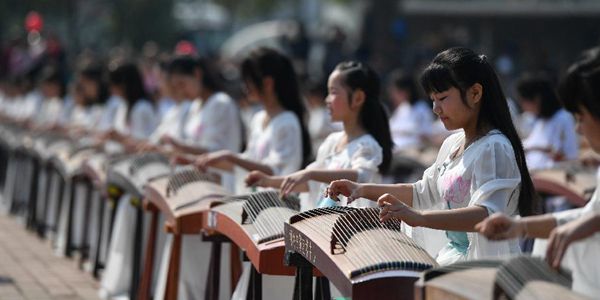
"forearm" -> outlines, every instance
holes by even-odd
[[[273,175],[273,171],[271,167],[265,164],[263,164],[250,160],[243,158],[239,155],[235,154],[233,154],[226,160],[225,161],[231,164],[236,165],[240,167],[249,171],[260,171],[268,175]]]
[[[360,184],[361,188],[362,188],[361,197],[375,201],[380,197],[385,194],[390,194],[394,196],[408,206],[412,207],[413,201],[413,184]]]
[[[535,216],[531,216],[519,219],[517,222],[522,227],[522,231],[526,237],[531,238],[548,238],[552,230],[557,227],[557,223],[555,217],[550,214],[545,214],[543,215]]]
[[[422,212],[423,218],[423,222],[422,227],[426,227],[434,229],[456,231],[471,232],[476,231],[474,227],[475,225],[485,219],[488,215],[487,209],[480,206],[473,206],[470,207],[446,210],[442,210],[426,211]]]
[[[209,152],[207,149],[200,146],[177,142],[178,141],[173,141],[173,145],[178,151],[190,154],[200,155]]]
[[[357,181],[358,177],[358,173],[356,170],[348,169],[343,169],[339,170],[306,170],[309,179],[315,181],[323,183],[329,183],[336,180],[346,179],[352,181]]]

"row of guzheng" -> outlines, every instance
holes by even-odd
[[[528,256],[522,256],[506,260],[481,260],[462,262],[447,266],[432,269],[424,273],[416,285],[416,299],[420,300],[431,299],[461,299],[465,300],[486,299],[578,299],[587,299],[571,291],[572,280],[568,271],[562,270],[557,271],[552,269],[542,259]]]

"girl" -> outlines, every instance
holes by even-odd
[[[187,99],[195,99],[190,106],[187,120],[183,128],[183,137],[179,139],[164,138],[163,142],[169,144],[175,148],[177,152],[192,154],[199,154],[222,150],[238,152],[241,146],[241,135],[242,129],[238,109],[234,101],[227,94],[220,92],[219,81],[214,70],[210,67],[208,61],[187,56],[183,56],[173,60],[170,69],[171,81]],[[182,252],[181,253],[183,264],[180,271],[180,295],[186,299],[198,299],[204,297],[205,293],[203,284],[198,284],[206,281],[208,269],[211,243],[203,242],[198,235],[183,236]],[[167,267],[161,269],[156,299],[161,298],[166,286]],[[230,175],[221,173],[221,177],[223,186],[233,192],[233,180]],[[163,253],[169,254],[172,243],[170,235],[164,248]],[[223,279],[220,283],[225,284],[229,281],[226,277],[227,272],[222,272]],[[163,255],[163,265],[168,265],[169,255]],[[175,160],[190,163],[191,161],[182,156]],[[229,287],[221,286],[221,290],[229,290]],[[224,246],[223,251],[228,251],[228,246]]]
[[[385,111],[378,98],[379,92],[379,79],[375,72],[362,63],[350,61],[338,64],[328,80],[328,89],[327,104],[332,121],[343,123],[343,131],[330,134],[319,148],[316,160],[305,169],[286,176],[269,176],[262,172],[258,171],[251,172],[245,181],[249,185],[280,188],[283,194],[288,194],[292,192],[309,192],[309,197],[301,202],[301,210],[305,211],[320,206],[327,205],[327,202],[316,203],[318,198],[322,195],[327,187],[326,183],[339,179],[347,179],[360,182],[379,182],[381,178],[380,173],[385,171],[391,161],[391,139]],[[353,206],[364,206],[369,205],[369,200],[355,201]]]
[[[232,98],[221,91],[215,72],[206,59],[195,59],[191,57],[180,57],[173,61],[170,72],[171,80],[175,86],[179,86],[186,99],[194,99],[190,107],[187,121],[183,129],[184,141],[175,139],[164,139],[163,142],[171,144],[181,152],[200,154],[225,149],[237,153],[241,147],[241,126],[238,108]]]
[[[156,119],[153,106],[147,99],[140,71],[136,65],[131,63],[124,63],[109,72],[109,85],[113,101],[117,103],[126,103],[125,116],[116,124],[115,128],[104,135],[104,139],[110,138],[124,142],[132,142],[129,140],[145,139],[152,133],[156,124]],[[131,195],[125,194],[119,200],[114,223],[114,227],[107,256],[107,263],[101,283],[101,297],[114,297],[120,295],[126,295],[129,291],[132,273],[132,247],[135,235],[136,210],[130,203]]]
[[[573,160],[577,158],[578,152],[578,144],[574,120],[568,112],[561,108],[560,104],[551,81],[542,75],[526,75],[521,78],[517,84],[517,90],[523,110],[535,116],[536,120],[530,133],[523,143],[526,154],[527,164],[531,170],[549,168],[555,166],[556,162],[564,160]]]
[[[416,84],[410,76],[397,69],[390,76],[390,81],[388,89],[389,98],[391,103],[394,107],[394,111],[390,119],[390,126],[394,143],[394,151],[400,151],[414,149],[420,149],[424,147],[432,133],[433,116],[431,112],[431,107],[424,101],[419,100]]]
[[[269,175],[276,175],[289,174],[299,169],[310,156],[311,152],[311,146],[309,136],[303,121],[305,110],[299,90],[298,83],[295,72],[289,59],[276,51],[268,48],[261,48],[252,52],[241,64],[242,77],[246,86],[249,100],[261,102],[264,109],[256,114],[251,123],[246,151],[241,155],[228,150],[223,150],[200,156],[194,163],[201,168],[206,168],[211,166],[230,170],[236,167],[237,172],[241,169],[248,171],[257,170]],[[236,174],[236,178],[244,178],[245,176]]]
[[[117,101],[126,103],[127,113],[126,112],[125,124],[118,124],[115,131],[113,131],[113,136],[123,141],[129,136],[135,139],[146,139],[154,130],[156,126],[156,116],[154,108],[152,104],[148,99],[143,83],[140,71],[136,65],[131,63],[126,63],[117,67],[113,70],[109,72],[109,86],[113,99],[117,99]]]
[[[335,199],[340,194],[349,197],[348,202],[361,197],[377,201],[382,210],[380,216],[383,222],[394,217],[413,227],[426,227],[446,231],[449,242],[437,255],[437,261],[443,265],[458,261],[520,252],[518,242],[489,243],[477,233],[473,233],[475,225],[493,212],[504,212],[510,215],[531,215],[535,194],[526,164],[522,145],[511,120],[508,106],[495,73],[485,57],[465,48],[451,48],[437,55],[421,76],[421,84],[433,102],[433,110],[449,130],[463,129],[463,132],[454,134],[445,140],[434,164],[425,171],[422,180],[412,184],[375,185],[369,184],[358,184],[347,180],[335,181],[330,184],[328,191],[329,196]]]
[[[546,260],[552,267],[557,268],[561,265],[573,271],[573,290],[587,295],[592,298],[600,296],[600,289],[597,285],[600,281],[600,264],[596,254],[600,251],[600,194],[597,188],[591,199],[585,207],[556,213],[517,219],[511,218],[503,214],[496,214],[476,225],[477,230],[489,238],[495,240],[513,239],[519,237],[523,237],[548,239],[548,244],[546,250]],[[596,152],[600,152],[600,48],[595,48],[586,52],[583,57],[569,68],[565,77],[560,84],[559,95],[567,110],[573,113],[578,121],[577,131],[587,139],[592,149]],[[596,185],[600,186],[600,180]]]
[[[215,167],[227,170],[233,170],[236,180],[245,178],[248,171],[258,171],[270,175],[284,175],[297,171],[310,156],[311,148],[309,136],[303,122],[305,109],[300,93],[297,78],[291,62],[287,57],[274,50],[266,48],[260,48],[250,53],[241,65],[242,78],[247,88],[247,98],[251,101],[261,103],[264,109],[256,114],[251,122],[248,144],[244,153],[238,154],[228,150],[224,150],[202,155],[194,162],[199,168]],[[263,299],[281,299],[289,296],[293,290],[293,285],[289,278],[264,275],[262,279],[263,283]],[[250,263],[245,263],[244,272],[234,295],[234,299],[244,299],[240,295],[246,293],[245,285],[250,274]],[[247,192],[241,183],[236,188],[236,193],[241,194]]]

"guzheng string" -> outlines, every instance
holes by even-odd
[[[304,223],[323,239],[332,239],[332,251],[336,251],[333,246],[341,247],[341,251],[337,253],[347,255],[349,262],[357,275],[378,270],[391,269],[399,269],[420,270],[428,268],[435,264],[432,258],[411,239],[401,232],[401,221],[393,220],[383,223],[379,221],[379,208],[366,208],[342,210],[338,208],[323,208],[305,212],[301,214]],[[309,219],[319,216],[317,223]],[[333,240],[338,242],[334,246]],[[332,228],[328,231],[322,229]]]
[[[253,220],[253,224],[258,234],[258,243],[266,239],[269,240],[283,236],[284,222],[290,217],[298,212],[298,210],[291,202],[297,200],[293,200],[280,198],[277,191],[264,191],[251,194],[249,199],[244,206]]]
[[[514,299],[529,281],[543,281],[561,285],[570,289],[572,281],[570,275],[564,270],[556,271],[549,266],[545,261],[540,258],[525,256],[521,256],[512,259],[500,266],[497,272],[496,279],[496,284],[510,299]]]

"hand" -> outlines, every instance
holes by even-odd
[[[351,181],[343,179],[344,180],[340,180],[332,181],[327,188],[324,196],[336,201],[339,201],[338,196],[341,195],[347,197],[347,204],[348,204],[362,196],[362,190],[361,185]]]
[[[245,182],[248,187],[255,186],[265,187],[264,183],[265,179],[269,178],[269,175],[266,174],[260,171],[252,171],[246,176],[245,181]]]
[[[158,147],[157,146],[150,143],[142,142],[136,146],[136,147],[135,151],[139,153],[144,152],[157,151],[158,149]]]
[[[230,159],[234,154],[228,150],[222,150],[214,152],[205,154],[200,156],[195,160],[194,165],[201,170],[205,170],[209,167],[221,161],[225,161]]]
[[[558,269],[560,266],[562,259],[570,244],[588,237],[598,231],[600,222],[600,214],[591,214],[563,225],[559,226],[552,230],[549,237],[546,253],[546,260],[551,267]]]
[[[281,195],[286,196],[293,192],[295,187],[306,182],[310,179],[310,170],[302,170],[294,173],[285,177],[280,187]]]
[[[175,144],[175,139],[168,135],[162,135],[160,138],[159,142],[162,144],[167,145],[171,144]]]
[[[380,220],[383,222],[393,219],[397,219],[403,221],[407,224],[414,227],[425,226],[425,219],[424,215],[420,212],[408,206],[398,199],[392,195],[386,193],[380,197],[377,201],[378,205],[381,209],[380,214]]]
[[[522,237],[526,235],[525,221],[514,219],[500,213],[495,213],[474,226],[477,231],[491,240],[504,240]]]

